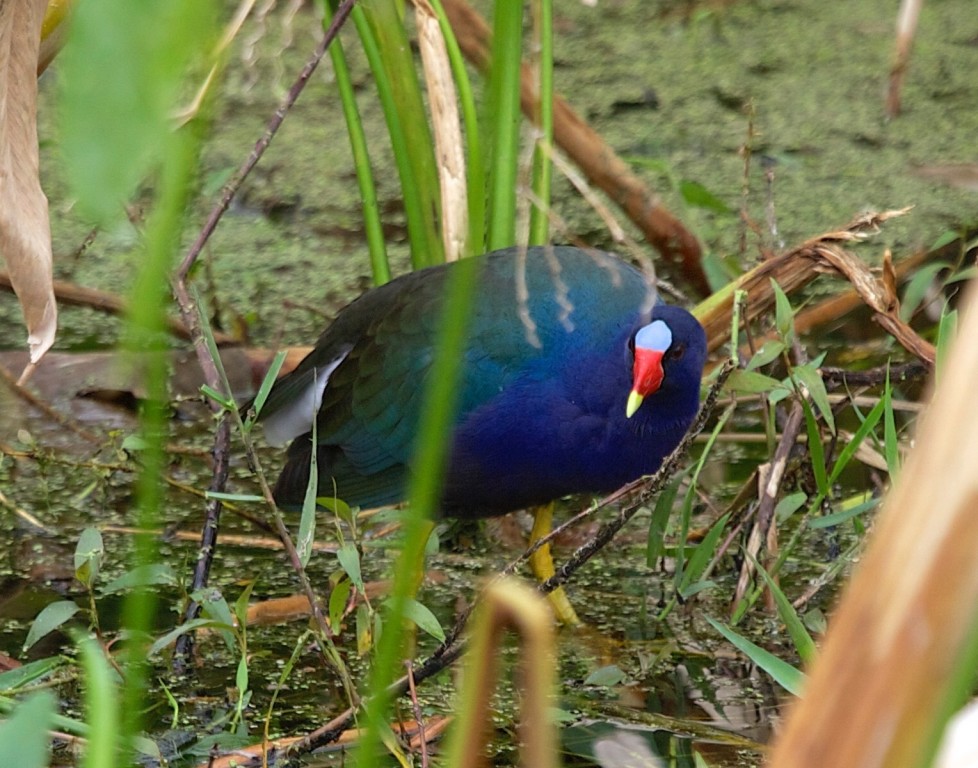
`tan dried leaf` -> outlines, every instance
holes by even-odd
[[[447,261],[454,261],[464,255],[468,232],[468,210],[464,150],[455,84],[452,74],[447,48],[436,13],[428,0],[413,0],[421,54],[431,111],[442,203],[442,236]]]
[[[47,0],[0,0],[0,255],[5,260],[26,321],[31,362],[35,364],[53,343],[57,324],[57,314],[52,282],[52,254],[47,200],[40,185],[36,117],[37,83],[36,77],[42,21]]]

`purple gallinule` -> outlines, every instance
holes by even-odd
[[[441,509],[445,516],[468,518],[499,515],[521,508],[538,507],[568,494],[609,491],[655,470],[683,436],[696,414],[706,349],[705,333],[695,318],[681,308],[656,302],[654,289],[639,271],[608,252],[559,246],[503,249],[480,257],[479,281],[461,373],[458,411],[452,436]],[[260,415],[268,441],[276,445],[291,441],[287,461],[273,492],[278,503],[289,508],[301,505],[310,474],[312,419],[317,418],[317,462],[320,490],[361,508],[402,501],[411,469],[413,441],[440,320],[440,305],[451,263],[409,273],[368,292],[341,311],[297,368],[274,385]],[[552,505],[538,515],[535,533],[548,528]]]

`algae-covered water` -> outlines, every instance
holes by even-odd
[[[978,191],[923,178],[920,167],[974,162],[978,119],[978,22],[970,3],[948,0],[924,4],[899,118],[885,120],[882,98],[893,47],[896,8],[869,1],[683,3],[601,0],[595,5],[568,1],[555,7],[557,89],[698,235],[711,259],[749,265],[764,253],[841,226],[864,209],[914,208],[858,251],[874,262],[888,246],[896,260],[975,223]],[[594,733],[628,723],[678,765],[693,765],[692,744],[716,766],[759,764],[754,746],[767,740],[785,693],[722,642],[703,617],[726,618],[735,568],[713,574],[715,588],[673,611],[666,623],[655,620],[670,592],[668,569],[644,564],[647,515],[639,515],[615,548],[598,556],[568,588],[590,630],[560,633],[560,707],[569,722],[563,744],[568,764],[583,764]],[[352,160],[327,58],[205,249],[197,281],[218,325],[263,348],[310,343],[330,316],[370,284]],[[0,609],[0,650],[17,658],[30,621],[44,603],[65,597],[87,600],[71,577],[73,545],[86,525],[132,526],[133,457],[123,442],[136,423],[128,410],[76,397],[93,380],[99,390],[133,388],[110,364],[77,352],[110,352],[122,323],[95,310],[63,307],[57,351],[72,353],[40,386],[44,397],[98,437],[94,444],[0,389],[0,488],[8,501],[38,518],[52,533],[41,535],[7,512],[2,523],[4,596]],[[262,26],[248,25],[236,44],[218,97],[184,241],[192,241],[224,182],[248,153],[321,33],[312,10],[272,10]],[[97,234],[90,247],[77,254],[90,226],[78,217],[59,171],[55,64],[41,82],[42,179],[50,201],[57,277],[125,295],[138,266],[140,217]],[[191,543],[174,535],[199,528],[202,503],[191,491],[207,486],[211,419],[192,402],[196,382],[175,385],[169,443],[185,451],[170,456],[161,551],[177,573],[188,574],[196,555]],[[456,535],[448,532],[422,600],[450,627],[464,595],[522,551],[518,516]],[[183,704],[176,717],[161,703],[151,705],[152,736],[220,731],[232,701],[236,659],[214,638],[203,640],[199,669],[189,678],[172,679],[162,663],[158,673]],[[401,199],[372,82],[349,29],[344,36],[375,167],[388,244],[397,272],[408,268]],[[344,706],[341,688],[305,647],[271,720],[273,734],[315,728]],[[225,543],[212,580],[231,601],[253,579],[255,598],[282,596],[296,589],[284,557],[256,546]],[[254,698],[245,729],[254,742],[275,683],[300,634],[292,628],[256,628],[249,639]],[[716,450],[704,471],[697,511],[709,522],[766,454],[741,447]],[[568,226],[555,240],[581,239],[602,248],[613,245],[601,218],[558,178],[555,207]],[[816,578],[851,541],[836,533],[787,565],[787,588]],[[777,621],[755,616],[743,631],[796,662]],[[495,741],[498,765],[512,764],[512,693],[501,699]],[[13,296],[0,296],[0,338],[6,349],[16,349],[24,335]],[[418,692],[425,713],[446,712],[453,681],[447,673]],[[108,533],[107,577],[123,572],[131,541],[124,532]],[[724,213],[685,202],[679,188],[689,180],[703,186],[732,211]],[[256,482],[237,453],[230,487],[253,494]],[[385,577],[390,561],[380,546],[364,560],[368,578]],[[337,564],[324,554],[309,567],[314,584],[326,584]],[[159,625],[173,625],[180,589],[165,593]],[[242,357],[231,372],[243,395],[253,378]],[[58,652],[65,639],[56,636],[33,649],[31,658]],[[255,528],[231,515],[227,531],[253,535]],[[809,607],[814,613],[831,609],[831,588]],[[110,632],[116,608],[109,600],[102,608]],[[757,429],[755,412],[739,416],[746,429]],[[833,348],[833,339],[808,339],[809,346]],[[269,450],[262,455],[273,469],[282,457]],[[356,667],[353,637],[341,637]],[[557,550],[566,553],[587,531]],[[423,637],[421,653],[435,646]]]

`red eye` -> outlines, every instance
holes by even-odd
[[[686,349],[686,345],[683,343],[679,343],[674,346],[668,353],[669,360],[680,360],[684,356]]]

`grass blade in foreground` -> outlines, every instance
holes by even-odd
[[[413,599],[423,567],[423,553],[440,496],[448,445],[446,441],[456,409],[458,379],[463,346],[468,334],[469,310],[477,285],[479,260],[461,259],[447,284],[436,357],[427,383],[413,466],[423,468],[412,477],[409,496],[411,509],[404,525],[404,545],[395,567],[394,582],[370,675],[370,700],[366,708],[367,729],[357,754],[357,766],[368,768],[380,764],[379,746],[387,726],[387,717],[391,701],[389,686],[400,673],[406,641],[404,623],[408,602]]]

